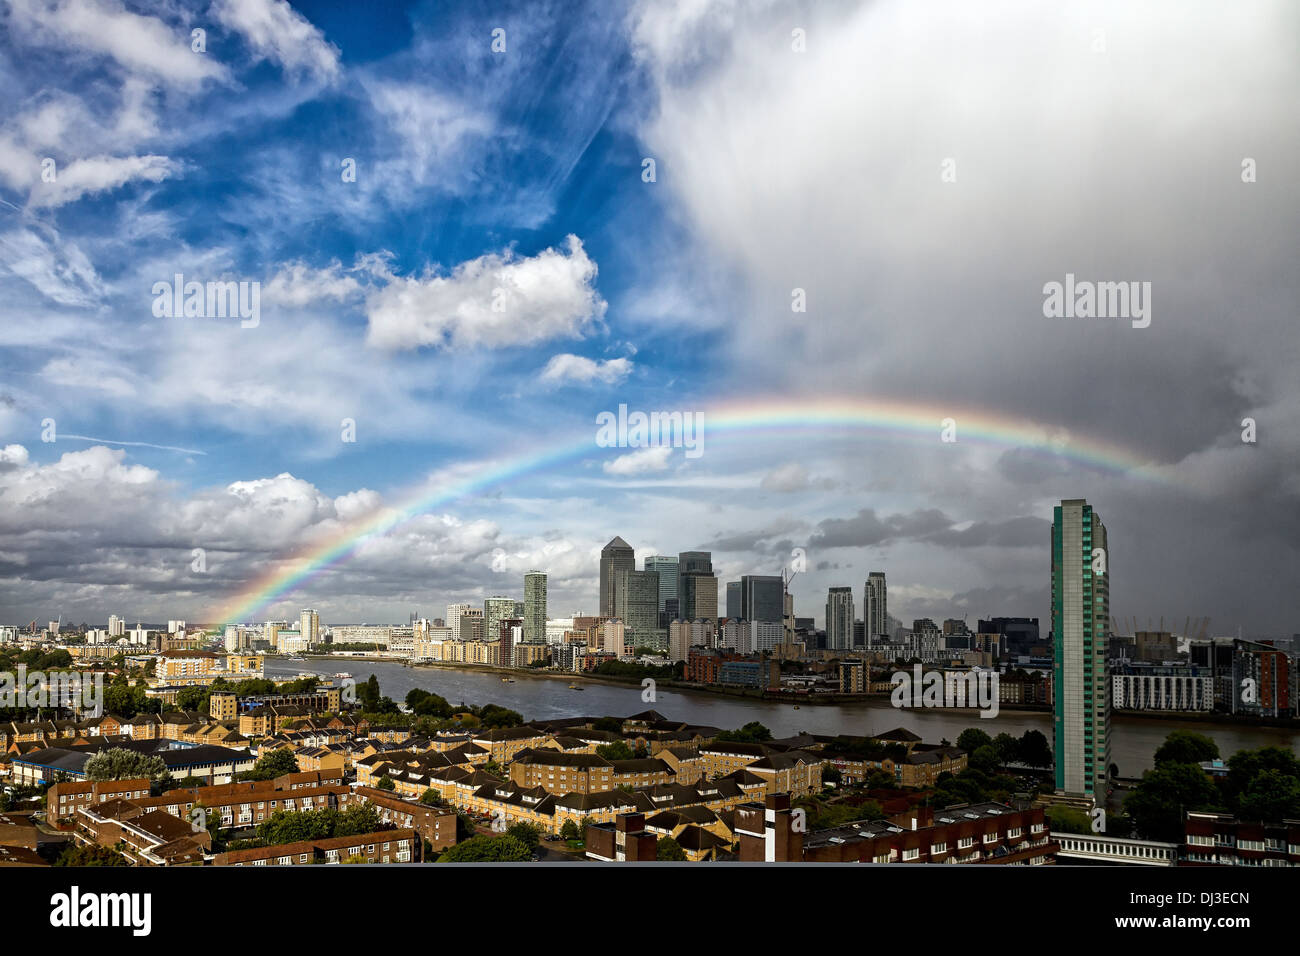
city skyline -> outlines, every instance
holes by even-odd
[[[328,620],[406,620],[409,610],[512,590],[528,569],[546,570],[550,608],[599,609],[592,569],[612,530],[637,543],[637,557],[711,550],[719,582],[780,573],[800,550],[807,562],[791,586],[798,614],[817,616],[830,586],[861,587],[883,567],[898,617],[1049,616],[1051,597],[1041,571],[1054,502],[1077,496],[1096,503],[1116,530],[1116,618],[1210,617],[1215,633],[1286,637],[1299,629],[1289,571],[1300,559],[1300,387],[1293,372],[1300,277],[1290,263],[1300,187],[1285,171],[1300,134],[1286,116],[1300,71],[1289,45],[1300,15],[1289,3],[1191,4],[1195,16],[1140,15],[1118,0],[1090,4],[1082,19],[1010,4],[1012,28],[968,4],[845,3],[833,9],[774,1],[767,17],[737,18],[727,4],[627,1],[574,7],[395,4],[365,21],[325,4],[260,19],[224,2],[205,20],[183,6],[106,11],[103,29],[20,2],[7,15],[0,74],[14,107],[0,125],[0,292],[0,621],[289,619],[309,605]],[[673,441],[640,443],[636,416],[678,415]],[[1137,310],[1131,318],[1075,307],[1106,288]],[[226,290],[234,314],[204,311]]]

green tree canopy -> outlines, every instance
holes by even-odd
[[[678,841],[671,837],[662,837],[657,840],[656,847],[656,859],[660,861],[683,861],[687,859],[685,852]]]
[[[450,847],[439,856],[437,862],[459,863],[476,862],[520,862],[530,860],[532,852],[527,845],[516,837],[507,834],[499,836],[491,836],[479,835]]]
[[[168,772],[166,765],[161,757],[124,748],[111,748],[90,756],[85,765],[86,779],[92,781],[106,781],[141,778],[159,779]]]
[[[1219,758],[1220,754],[1218,746],[1211,738],[1195,732],[1183,730],[1175,730],[1168,735],[1163,743],[1156,751],[1153,759],[1156,766],[1169,763],[1197,764]]]
[[[1123,807],[1138,832],[1147,839],[1169,842],[1180,842],[1184,833],[1184,815],[1187,810],[1219,810],[1219,792],[1210,779],[1197,765],[1182,763],[1166,763],[1144,773],[1142,779],[1125,798]]]

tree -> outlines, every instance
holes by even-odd
[[[958,736],[956,746],[969,754],[973,754],[981,747],[993,745],[993,739],[985,732],[977,728],[968,728]]]
[[[378,678],[375,674],[371,674],[366,682],[356,687],[357,698],[362,710],[368,712],[375,712],[378,708],[380,697],[380,690]]]
[[[738,730],[720,731],[714,738],[719,741],[748,742],[762,742],[772,739],[772,733],[767,727],[757,721],[750,721]]]
[[[999,768],[1000,763],[998,750],[990,743],[979,746],[968,758],[968,765],[973,768],[985,772],[993,772]]]
[[[573,841],[580,840],[584,837],[579,831],[578,827],[574,821],[570,819],[563,824],[560,833],[561,837],[566,841]]]
[[[687,861],[686,853],[678,841],[671,837],[660,837],[656,844],[656,859],[660,861]]]
[[[450,847],[439,856],[437,862],[459,863],[480,862],[520,862],[530,860],[532,852],[528,846],[516,837],[507,834],[499,836],[476,836]]]
[[[440,806],[442,803],[442,799],[435,789],[431,788],[427,788],[422,794],[419,802],[428,806]]]
[[[292,750],[284,747],[266,751],[259,755],[252,769],[239,775],[241,780],[252,781],[260,781],[271,780],[289,773],[294,773],[299,771],[297,759]]]
[[[386,774],[379,779],[376,785],[377,789],[391,792],[397,790],[394,781]]]
[[[1207,775],[1196,764],[1166,763],[1144,773],[1142,779],[1124,800],[1123,809],[1132,819],[1135,829],[1148,839],[1169,842],[1180,842],[1184,833],[1184,812],[1192,810],[1213,810],[1218,808],[1218,791]]]
[[[1286,818],[1300,818],[1300,780],[1277,769],[1269,769],[1263,771],[1254,778],[1239,798],[1237,816],[1243,820],[1277,823]]]
[[[1045,814],[1048,818],[1050,830],[1069,833],[1086,834],[1092,832],[1091,817],[1083,811],[1064,804],[1054,804],[1046,809]]]
[[[167,773],[166,765],[161,757],[124,748],[111,748],[90,756],[85,765],[85,776],[88,781],[108,781],[141,778],[160,778]]]
[[[542,832],[541,828],[533,824],[521,822],[509,827],[506,831],[506,835],[512,836],[519,840],[531,851],[535,851],[540,844]]]
[[[1026,730],[1020,739],[1019,756],[1020,762],[1030,767],[1039,768],[1052,766],[1053,760],[1052,751],[1044,734],[1037,730]]]
[[[1020,742],[1009,733],[1004,732],[998,734],[993,740],[992,745],[998,752],[1000,763],[1004,765],[1020,762]]]
[[[81,846],[70,844],[62,851],[54,866],[65,867],[124,867],[133,865],[122,853],[114,849],[95,844]]]
[[[626,760],[634,758],[634,752],[625,741],[617,741],[613,743],[598,745],[595,754],[607,760]]]
[[[1218,746],[1211,738],[1195,732],[1183,730],[1175,730],[1168,735],[1163,743],[1156,751],[1153,758],[1155,766],[1170,763],[1197,764],[1219,758],[1220,754]]]

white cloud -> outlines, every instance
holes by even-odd
[[[760,483],[761,489],[779,492],[792,492],[806,489],[809,485],[809,475],[806,469],[797,462],[791,462],[781,466],[765,475]]]
[[[567,382],[616,384],[625,380],[632,370],[633,364],[628,358],[622,358],[600,361],[568,353],[562,353],[554,356],[549,360],[541,374],[541,381],[549,383],[558,384]]]
[[[339,50],[325,39],[320,30],[283,0],[217,0],[213,7],[219,22],[242,35],[259,58],[269,59],[277,63],[290,73],[305,73],[325,81],[336,76],[340,69]]]
[[[51,229],[45,231],[45,235],[39,235],[35,229],[17,229],[0,235],[0,267],[27,281],[49,300],[63,306],[86,307],[97,303],[104,292],[103,283],[88,258],[75,243],[64,241]]]
[[[139,180],[157,183],[176,173],[180,167],[178,163],[162,155],[144,155],[119,157],[99,156],[76,160],[59,170],[53,182],[35,184],[29,198],[34,207],[56,207],[76,200],[88,194],[116,188],[128,182]]]
[[[269,304],[277,304],[295,308],[300,308],[320,300],[331,300],[340,302],[361,291],[361,286],[352,276],[344,274],[340,263],[336,260],[323,269],[313,269],[301,260],[283,266],[262,289],[262,302]]]
[[[518,258],[510,249],[501,254],[488,254],[460,264],[447,276],[432,274],[419,278],[396,279],[367,299],[368,343],[386,349],[412,349],[424,346],[459,348],[524,346],[559,338],[577,338],[603,317],[607,305],[594,288],[597,266],[587,255],[579,238],[569,235],[564,249],[549,248],[532,257]]]
[[[610,462],[604,463],[602,467],[605,473],[612,475],[633,476],[653,472],[661,472],[669,467],[673,449],[669,446],[655,446],[622,455]]]
[[[167,24],[157,18],[133,13],[113,0],[9,0],[9,22],[13,30],[37,42],[108,56],[133,73],[150,76],[184,87],[198,86],[206,80],[223,80],[229,75],[226,69],[213,55],[192,52],[189,29]]]

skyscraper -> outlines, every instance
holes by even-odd
[[[1106,528],[1085,499],[1068,499],[1054,509],[1051,566],[1053,642],[1054,646],[1054,741],[1056,789],[1069,795],[1088,796],[1104,801],[1110,761],[1109,719],[1110,701],[1106,663],[1109,610],[1109,557]]]
[[[524,620],[523,639],[524,643],[539,644],[546,644],[547,600],[547,574],[540,571],[528,571],[524,579]]]
[[[884,572],[870,572],[864,587],[864,632],[867,645],[889,640],[886,581]]]
[[[741,581],[733,581],[726,584],[725,616],[729,619],[738,619],[742,617],[741,604]]]
[[[643,565],[645,570],[659,573],[659,595],[658,599],[659,627],[666,628],[671,620],[678,616],[678,581],[679,563],[677,558],[665,556],[649,556],[644,559]]]
[[[502,621],[513,618],[515,602],[513,598],[499,595],[494,595],[485,599],[483,611],[485,620],[484,632],[488,641],[493,641],[498,639],[500,635],[500,625]]]
[[[625,627],[626,643],[631,646],[657,646],[661,635],[658,624],[659,579],[656,571],[625,569],[617,572],[615,580],[616,595],[615,604]]]
[[[679,553],[678,601],[680,618],[687,620],[718,620],[718,594],[717,579],[714,575],[711,560],[711,552],[701,551],[688,551]]]
[[[854,615],[853,589],[849,587],[831,587],[828,591],[826,610],[826,649],[848,649],[852,648]]]
[[[607,617],[621,617],[615,606],[615,577],[620,570],[635,570],[635,551],[622,537],[616,536],[601,550],[599,573],[599,615]]]
[[[680,616],[686,620],[707,620],[716,621],[718,617],[718,579],[710,572],[694,570],[679,576],[679,590]]]
[[[778,575],[744,575],[739,582],[739,616],[745,620],[753,622],[781,622],[783,613],[784,580]]]
[[[308,646],[319,644],[319,615],[315,609],[303,609],[300,614],[300,635],[306,642]]]
[[[447,605],[446,615],[446,625],[450,630],[454,638],[458,639],[459,633],[459,620],[462,614],[472,609],[472,605],[464,603],[459,604],[451,604]]]

